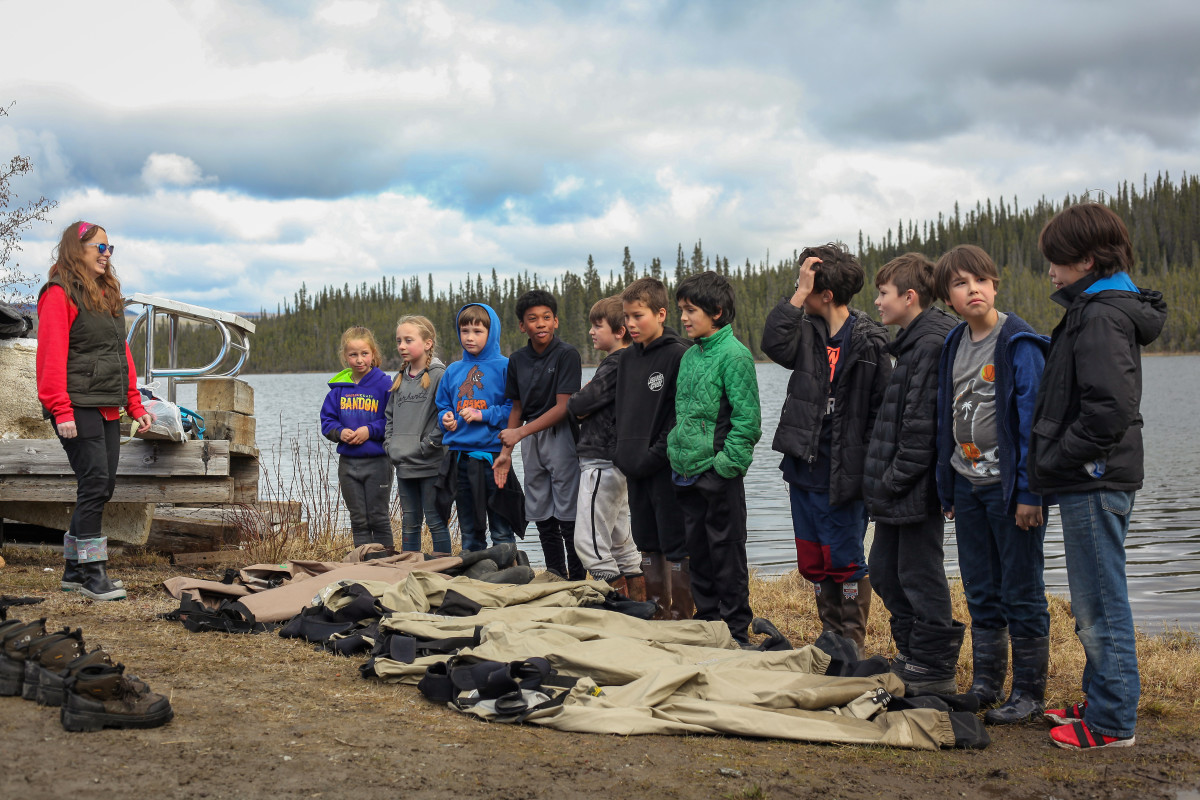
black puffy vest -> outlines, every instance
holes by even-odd
[[[123,407],[127,400],[129,367],[126,355],[124,315],[112,316],[106,312],[89,310],[78,299],[79,293],[73,291],[57,277],[47,282],[39,291],[39,298],[52,285],[61,286],[78,309],[78,314],[70,329],[67,362],[67,389],[72,405],[82,407]]]

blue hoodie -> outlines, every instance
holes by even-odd
[[[492,308],[482,303],[470,303],[486,310],[491,320],[488,338],[479,355],[472,355],[464,350],[462,360],[448,365],[439,384],[436,397],[438,425],[444,429],[442,418],[447,411],[454,411],[457,423],[456,431],[445,431],[441,442],[451,451],[479,451],[499,453],[501,449],[499,434],[507,425],[513,402],[505,398],[508,358],[500,353],[500,320]],[[469,406],[482,411],[483,422],[465,423],[460,412]],[[462,306],[456,315],[455,325],[458,330],[458,317],[466,306]]]
[[[362,458],[386,455],[383,443],[386,424],[385,413],[388,395],[392,381],[381,369],[374,367],[357,384],[353,381],[352,370],[347,368],[328,381],[330,388],[320,413],[322,435],[338,444],[337,452],[341,455],[353,458]],[[358,445],[351,445],[341,442],[340,435],[343,429],[356,429],[365,425],[370,434],[367,441]]]

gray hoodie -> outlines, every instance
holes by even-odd
[[[436,476],[445,452],[442,442],[442,430],[437,424],[436,392],[446,366],[434,357],[424,371],[414,377],[410,377],[406,368],[402,368],[400,386],[389,393],[385,412],[386,422],[384,445],[388,456],[396,467],[398,478],[411,479]],[[424,389],[421,385],[422,375],[429,374],[429,387]]]

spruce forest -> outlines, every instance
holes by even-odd
[[[780,299],[791,294],[800,249],[824,241],[799,243],[793,253],[782,258],[732,261],[727,254],[706,253],[700,240],[689,251],[679,244],[672,264],[655,257],[638,264],[627,246],[620,264],[599,262],[589,254],[576,271],[570,268],[549,280],[529,273],[501,280],[494,270],[466,276],[458,285],[436,287],[431,276],[386,277],[376,284],[327,286],[314,291],[302,285],[291,300],[259,318],[245,372],[331,372],[340,369],[337,348],[342,330],[361,324],[374,331],[384,356],[383,369],[393,372],[400,366],[393,342],[396,320],[406,313],[429,317],[438,329],[438,355],[448,363],[461,355],[453,319],[458,307],[479,300],[495,308],[502,322],[501,350],[507,355],[525,344],[514,317],[515,299],[531,288],[548,289],[558,299],[559,336],[578,347],[586,363],[596,363],[598,355],[590,346],[588,312],[594,301],[620,292],[630,281],[647,274],[664,280],[671,296],[680,279],[711,268],[730,278],[736,290],[735,335],[762,359],[759,344],[766,315]],[[876,319],[874,275],[883,263],[905,252],[919,251],[935,259],[954,245],[975,243],[987,251],[1001,268],[1002,279],[996,307],[1019,315],[1048,335],[1063,313],[1050,299],[1051,289],[1036,239],[1044,223],[1064,205],[1092,198],[1069,196],[1057,202],[1043,198],[1023,209],[1016,198],[991,200],[920,222],[900,220],[877,239],[860,232],[857,243],[849,243],[866,271],[866,284],[850,305]],[[1148,352],[1200,352],[1200,179],[1186,174],[1176,183],[1162,173],[1152,182],[1144,178],[1141,187],[1127,183],[1100,198],[1121,215],[1130,229],[1136,262],[1131,274],[1138,285],[1163,292],[1170,311],[1164,332]],[[206,364],[217,351],[216,331],[205,329],[180,339],[180,364]],[[668,323],[677,327],[678,315],[669,310]]]

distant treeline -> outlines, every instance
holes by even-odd
[[[400,366],[393,342],[395,321],[403,314],[427,315],[437,326],[439,354],[446,361],[457,359],[461,353],[454,324],[455,311],[467,302],[483,301],[495,308],[502,322],[501,349],[507,354],[526,344],[513,316],[516,299],[529,288],[549,289],[559,301],[560,336],[580,349],[586,363],[596,363],[596,353],[590,349],[587,314],[594,301],[616,293],[634,279],[648,274],[663,280],[671,291],[686,276],[711,268],[729,277],[737,292],[735,333],[759,359],[762,328],[768,311],[793,289],[799,249],[824,241],[805,242],[788,257],[732,263],[727,256],[706,252],[699,240],[688,253],[680,244],[669,268],[657,257],[638,265],[626,246],[620,266],[603,271],[589,254],[580,273],[567,270],[548,281],[529,273],[501,280],[496,273],[467,275],[456,285],[435,288],[432,277],[386,278],[375,284],[328,286],[314,292],[302,285],[293,298],[259,317],[245,373],[331,371],[338,369],[337,343],[343,329],[362,324],[376,332],[389,372]],[[997,307],[1016,312],[1040,331],[1049,334],[1063,311],[1049,300],[1051,289],[1036,241],[1044,222],[1065,205],[1082,200],[1070,195],[1058,202],[1042,198],[1031,207],[1020,208],[1017,198],[992,200],[918,223],[901,221],[877,240],[860,234],[855,249],[867,274],[867,284],[851,305],[875,317],[873,277],[881,265],[903,252],[920,251],[935,259],[956,244],[977,244],[989,252],[1003,270]],[[1164,173],[1153,182],[1122,184],[1115,194],[1101,196],[1129,225],[1135,252],[1134,280],[1140,285],[1164,292],[1169,308],[1167,327],[1150,352],[1200,351],[1200,179],[1186,175],[1176,184]],[[215,332],[197,330],[181,337],[180,366],[207,364],[218,350]]]

